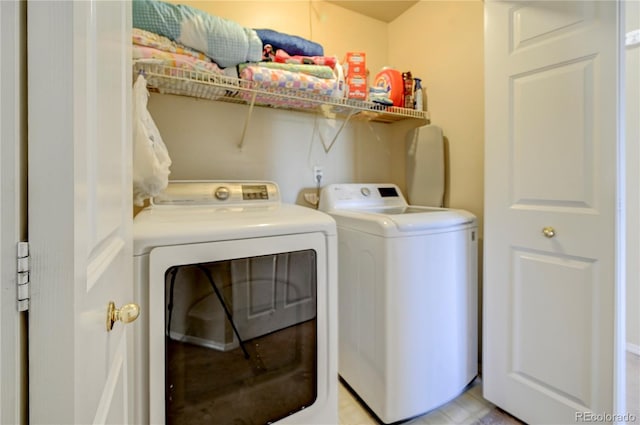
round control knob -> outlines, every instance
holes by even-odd
[[[362,187],[360,191],[363,196],[368,197],[370,194],[370,189],[366,187]]]
[[[219,187],[215,190],[214,194],[215,198],[221,201],[227,200],[230,196],[230,192],[228,188],[226,187]]]

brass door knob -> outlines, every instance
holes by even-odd
[[[107,317],[106,325],[107,331],[111,331],[115,322],[120,321],[126,324],[134,321],[138,318],[140,313],[140,308],[138,304],[132,303],[125,305],[119,309],[117,309],[114,302],[110,301],[108,306]]]
[[[552,238],[554,237],[556,233],[554,228],[552,227],[544,227],[542,230],[543,235],[548,238]]]

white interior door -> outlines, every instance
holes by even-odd
[[[31,250],[31,301],[29,315],[29,395],[31,423],[87,424],[92,423],[130,423],[132,391],[130,368],[132,353],[132,325],[116,323],[112,332],[106,330],[107,305],[112,299],[118,307],[133,300],[130,94],[131,86],[130,47],[131,15],[129,2],[117,1],[27,1],[28,60],[29,234]]]
[[[483,372],[484,397],[528,423],[574,423],[590,413],[614,413],[615,297],[617,278],[616,252],[621,223],[617,215],[617,184],[619,44],[618,1],[486,1],[485,6],[486,115],[485,246]]]

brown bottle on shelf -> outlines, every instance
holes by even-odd
[[[414,105],[413,100],[413,80],[411,72],[407,71],[402,74],[404,85],[404,91],[403,96],[404,98],[403,107],[413,109]]]

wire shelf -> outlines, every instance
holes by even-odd
[[[326,116],[333,116],[387,123],[391,123],[404,120],[416,120],[417,126],[428,124],[429,120],[427,112],[397,107],[388,107],[372,102],[310,94],[302,91],[281,89],[275,90],[266,90],[258,87],[256,82],[216,74],[177,68],[154,63],[134,62],[134,75],[141,73],[145,76],[149,90],[157,93],[178,95],[211,100],[315,113],[319,112]]]

